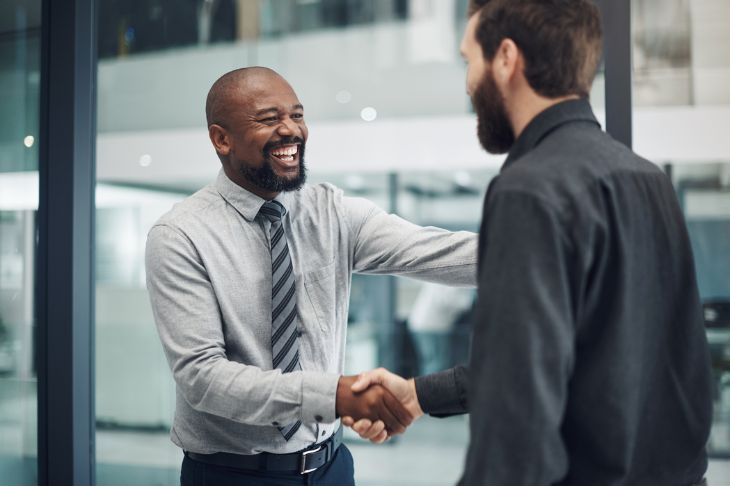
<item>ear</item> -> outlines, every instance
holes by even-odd
[[[492,64],[492,70],[496,84],[503,90],[507,88],[510,83],[514,81],[515,77],[521,73],[521,67],[522,63],[521,59],[522,53],[512,39],[507,38],[502,41],[495,54]]]
[[[231,150],[231,140],[226,130],[222,126],[215,124],[209,125],[209,137],[217,153],[222,156],[228,156]]]

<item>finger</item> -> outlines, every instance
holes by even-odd
[[[399,404],[398,399],[393,398],[387,390],[383,390],[383,394],[381,396],[381,402],[379,408],[379,418],[385,423],[387,432],[392,435],[400,434],[406,431],[406,425],[400,421],[392,411],[387,402],[390,398]],[[397,408],[394,404],[393,408]]]
[[[385,405],[390,411],[404,427],[404,428],[408,426],[413,422],[414,418],[411,414],[399,400],[389,392],[385,390],[383,401]]]
[[[388,437],[388,434],[386,430],[383,430],[379,435],[369,440],[373,443],[380,444],[386,441]]]
[[[367,389],[370,385],[370,376],[367,372],[359,375],[354,383],[352,384],[351,389],[353,392],[358,393],[363,391]]]
[[[387,436],[387,431],[385,431],[385,424],[380,420],[374,422],[364,435],[364,438],[371,440],[379,436],[385,432]],[[360,436],[363,437],[363,435]]]
[[[387,373],[384,368],[379,368],[377,369],[361,373],[353,384],[351,388],[352,391],[357,393],[363,391],[373,384],[378,384],[382,385]]]
[[[341,423],[346,426],[348,427],[352,427],[353,426],[355,422],[353,418],[349,416],[344,416],[346,417],[341,417]]]
[[[384,430],[385,426],[382,421],[378,420],[368,425],[368,427],[364,427],[357,431],[361,438],[369,440],[377,436]]]
[[[370,428],[373,422],[368,419],[361,419],[354,424],[352,428],[357,433],[362,437],[365,438],[364,435]]]

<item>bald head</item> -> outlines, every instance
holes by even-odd
[[[272,69],[258,66],[233,70],[221,76],[210,88],[206,101],[206,113],[207,125],[218,124],[226,127],[229,113],[238,101],[245,101],[256,90],[267,86],[273,81],[283,82],[288,85],[285,79]]]

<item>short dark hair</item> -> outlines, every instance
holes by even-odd
[[[480,18],[476,31],[476,40],[481,46],[485,59],[491,61],[504,39],[511,39],[521,51],[525,61],[524,74],[529,84],[538,94],[551,98],[569,95],[588,96],[601,57],[602,45],[602,32],[599,9],[591,0],[470,0],[469,15],[479,14]]]
[[[476,13],[485,5],[490,1],[488,0],[469,0],[467,14],[469,19]]]

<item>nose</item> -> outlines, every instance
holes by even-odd
[[[291,136],[297,133],[297,127],[295,122],[291,118],[287,117],[283,118],[277,128],[277,133],[281,136]]]

